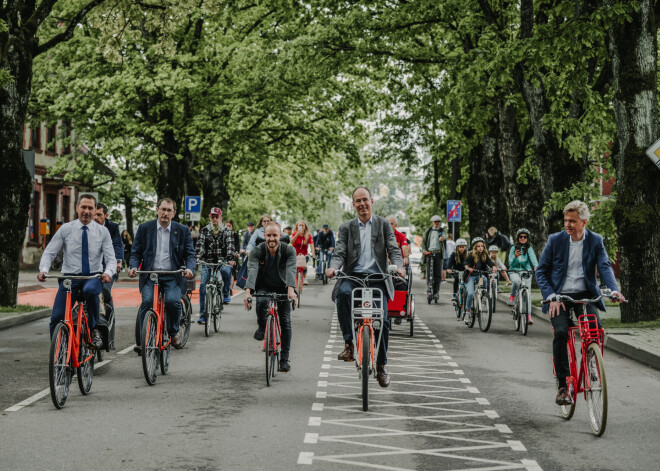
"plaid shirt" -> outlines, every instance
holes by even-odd
[[[233,231],[229,231],[223,224],[222,228],[216,236],[213,232],[212,225],[210,224],[201,229],[199,238],[196,245],[196,252],[199,259],[206,262],[213,263],[217,263],[219,259],[228,260],[226,261],[235,259],[235,252]]]

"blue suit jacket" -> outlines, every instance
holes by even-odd
[[[550,235],[540,258],[538,268],[535,274],[544,300],[553,294],[559,294],[566,277],[568,264],[570,235],[563,231]],[[587,290],[595,297],[601,294],[596,278],[596,267],[607,287],[613,291],[619,291],[612,268],[605,249],[602,236],[586,229],[583,250],[583,268]],[[605,311],[605,306],[601,299],[597,304],[598,309]],[[547,313],[549,308],[547,303],[543,308],[543,312]]]
[[[124,258],[124,249],[122,241],[118,224],[110,221],[109,219],[105,219],[104,225],[108,230],[110,234],[115,254],[117,261],[122,261]]]
[[[142,224],[138,228],[132,248],[130,260],[130,268],[138,268],[141,264],[143,270],[152,270],[154,262],[157,245],[157,236],[158,220],[153,220]],[[171,221],[170,248],[170,256],[174,270],[184,265],[189,269],[194,272],[196,265],[196,255],[192,240],[191,233],[188,227],[179,223]],[[186,292],[186,281],[182,275],[177,275],[177,281],[182,290],[182,294]],[[141,291],[148,278],[147,274],[141,274],[139,280],[139,288]]]

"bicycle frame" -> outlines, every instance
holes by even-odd
[[[72,363],[72,367],[75,368],[79,367],[90,359],[94,354],[94,350],[91,350],[91,355],[80,362],[78,358],[81,343],[82,323],[79,319],[74,330],[73,315],[73,307],[71,285],[71,279],[65,279],[63,285],[67,290],[64,323],[67,327],[69,334],[69,341],[67,347],[67,351],[66,364]],[[84,304],[79,304],[78,316],[84,316],[87,320],[87,315],[84,308]],[[91,338],[88,321],[86,321],[86,335]]]
[[[572,399],[574,402],[579,393],[583,393],[584,399],[587,400],[587,393],[591,388],[591,380],[587,372],[587,350],[590,344],[597,343],[602,355],[604,352],[604,328],[592,327],[594,325],[598,326],[596,314],[583,314],[578,317],[578,325],[569,328],[567,345],[568,349],[570,376],[566,378],[569,391],[571,390],[568,382],[572,383],[573,389]],[[581,356],[578,370],[578,364],[575,346],[577,335],[579,335]]]
[[[157,326],[157,336],[156,340],[160,351],[164,350],[168,346],[172,339],[168,339],[167,343],[163,345],[162,340],[162,330],[164,319],[164,303],[162,299],[162,294],[159,289],[158,274],[154,273],[150,275],[152,281],[154,281],[154,294],[153,305],[152,309],[156,312],[158,321]]]
[[[271,298],[269,301],[267,314],[266,317],[266,323],[268,323],[268,317],[272,316],[275,322],[277,335],[273,336],[273,345],[268,345],[269,340],[265,335],[263,345],[262,352],[266,352],[268,349],[272,349],[272,351],[277,351],[281,346],[281,331],[278,312],[278,309],[276,300]]]
[[[373,366],[378,355],[383,331],[382,326],[384,314],[384,300],[382,291],[378,288],[358,287],[353,289],[351,296],[351,325],[355,326],[353,333],[353,338],[356,349],[355,361],[359,374],[369,374],[376,369]],[[362,343],[362,335],[364,328],[368,328],[370,331],[369,359],[370,365],[361,365],[361,351],[365,347]],[[378,339],[374,342],[374,330],[378,328]]]

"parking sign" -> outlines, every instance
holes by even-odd
[[[201,196],[185,196],[185,213],[201,213]]]

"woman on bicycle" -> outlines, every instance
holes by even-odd
[[[450,258],[447,272],[451,275],[455,271],[459,274],[454,279],[452,300],[456,300],[459,282],[459,276],[462,276],[464,270],[467,257],[467,241],[460,237],[456,242],[456,246],[454,251]]]
[[[464,276],[467,277],[466,283],[467,289],[466,314],[464,320],[466,324],[470,324],[471,320],[471,310],[475,289],[474,282],[484,275],[472,275],[473,270],[485,271],[491,267],[493,271],[497,270],[496,266],[489,257],[486,251],[484,239],[480,237],[477,237],[472,240],[472,249],[466,259]]]
[[[497,280],[498,282],[498,293],[502,291],[499,288],[499,281],[501,275],[506,281],[507,285],[511,285],[511,282],[508,276],[506,267],[498,257],[499,247],[495,245],[491,245],[489,248],[489,252],[490,258],[497,267],[498,271],[499,271]]]
[[[246,248],[246,253],[248,256],[250,252],[253,248],[266,240],[264,233],[266,225],[272,221],[272,219],[268,214],[262,215],[256,228],[253,232],[251,236],[250,240]]]
[[[303,255],[307,257],[308,253],[308,247],[311,247],[311,254],[315,254],[314,241],[307,225],[304,221],[301,220],[296,223],[295,232],[293,232],[291,239],[291,244],[296,251],[296,255]],[[308,282],[306,279],[307,269],[305,268],[303,272],[303,284],[308,286]]]
[[[517,231],[515,239],[515,244],[511,248],[509,252],[509,262],[510,276],[512,283],[512,289],[508,304],[513,305],[516,296],[521,286],[522,278],[515,270],[536,270],[538,263],[534,250],[529,241],[530,235],[530,231],[524,228],[522,228]],[[531,304],[528,308],[528,323],[530,326],[533,322],[531,316]],[[531,277],[525,279],[525,283],[528,289],[531,289]]]

